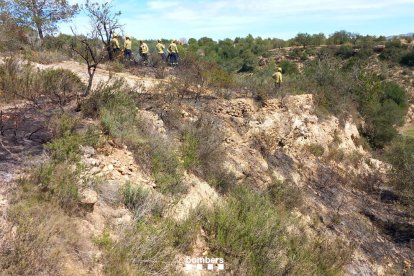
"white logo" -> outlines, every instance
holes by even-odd
[[[212,271],[216,270],[217,271],[221,271],[225,270],[224,259],[222,258],[216,258],[200,257],[194,258],[186,256],[185,261],[185,271],[191,271],[195,270],[198,271],[207,270]]]

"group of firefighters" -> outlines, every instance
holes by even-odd
[[[167,50],[168,55],[166,55],[165,50],[165,46],[160,39],[158,40],[156,46],[157,52],[163,61],[167,62],[172,66],[178,65],[179,54],[176,40],[172,40]],[[149,62],[149,48],[147,44],[142,40],[140,40],[139,53],[141,57],[141,62],[147,66]],[[124,42],[124,60],[132,60],[132,41],[130,36],[126,34]],[[121,50],[118,39],[120,37],[116,34],[113,34],[111,45],[115,55],[120,54]],[[276,89],[280,88],[282,83],[282,68],[278,67],[276,72],[272,76],[275,82]]]
[[[157,52],[163,61],[167,61],[170,65],[174,66],[178,65],[179,54],[176,40],[173,40],[167,49],[168,56],[165,52],[165,46],[160,39],[158,40],[156,46]],[[140,40],[139,43],[140,44],[139,49],[139,53],[141,57],[141,62],[146,65],[149,63],[149,48],[147,44],[142,40]],[[132,41],[130,36],[126,34],[124,42],[124,49],[123,51],[125,60],[132,60]],[[118,39],[119,37],[115,32],[112,37],[111,44],[113,50],[115,55],[117,55],[121,52],[121,48]]]

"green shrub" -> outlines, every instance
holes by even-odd
[[[56,138],[60,138],[71,135],[79,124],[80,120],[79,118],[75,116],[71,116],[71,115],[67,113],[63,113],[53,117],[52,118],[50,122],[49,127],[51,129],[53,137]]]
[[[396,136],[398,132],[395,127],[400,125],[404,122],[404,118],[407,111],[407,98],[405,90],[397,84],[392,82],[381,83],[376,92],[377,94],[376,99],[375,97],[363,100],[363,105],[361,105],[361,113],[365,116],[367,123],[363,133],[371,145],[375,148],[382,148]],[[371,92],[371,96],[376,95]]]
[[[324,147],[322,145],[316,144],[310,144],[306,146],[306,148],[310,153],[316,157],[321,157],[324,153]]]
[[[337,49],[336,55],[343,59],[347,59],[353,56],[353,47],[349,45],[341,45],[338,50]]]
[[[400,62],[403,66],[404,65],[412,67],[414,66],[414,50],[412,50],[412,51],[408,53],[403,56],[402,57]]]
[[[73,161],[80,161],[80,147],[82,143],[82,138],[78,135],[69,135],[59,138],[55,139],[51,142],[46,145],[50,155],[54,160],[58,162],[62,162],[66,160]]]
[[[157,148],[153,150],[151,158],[152,164],[152,174],[155,180],[158,189],[163,193],[172,194],[176,194],[185,192],[186,188],[182,182],[182,177],[180,171],[180,161],[178,156],[173,150],[169,149]]]
[[[298,67],[296,63],[288,61],[289,60],[282,60],[279,65],[282,69],[283,74],[292,75],[290,74],[295,74],[299,73]]]
[[[42,85],[42,94],[46,95],[49,99],[58,104],[62,106],[66,104],[71,100],[84,91],[86,87],[79,77],[74,73],[68,70],[64,69],[47,69],[39,73],[40,81]]]
[[[181,222],[177,222],[170,220],[143,221],[133,225],[124,231],[120,238],[115,241],[106,236],[100,237],[99,239],[101,246],[104,250],[104,271],[109,275],[176,275],[179,264],[175,257],[179,254],[191,254],[190,246],[194,242],[198,229],[196,219],[192,218]]]
[[[223,144],[224,134],[220,129],[220,122],[213,119],[211,121],[203,117],[191,125],[189,125],[183,130],[182,137],[182,145],[181,150],[182,154],[183,166],[185,169],[189,170],[205,179],[211,185],[221,191],[226,191],[230,189],[234,179],[232,175],[227,172],[223,167],[224,161],[226,154]]]
[[[414,207],[414,139],[410,137],[397,137],[386,149],[386,156],[387,160],[392,166],[389,179],[390,179],[389,184],[395,188],[401,195],[404,199],[406,203],[413,207]]]
[[[200,141],[194,129],[185,129],[183,135],[182,151],[183,159],[183,165],[185,169],[195,168],[195,167],[199,165],[200,162],[198,154],[198,150],[200,145]]]
[[[29,194],[20,190],[20,194],[15,196],[13,204],[9,206],[7,218],[14,226],[16,230],[13,235],[13,239],[8,240],[7,246],[0,249],[0,269],[3,273],[11,275],[59,275],[64,270],[68,255],[75,250],[80,248],[79,241],[79,236],[76,228],[69,216],[62,211],[57,205],[46,201],[39,201],[36,195]]]
[[[208,245],[214,255],[225,259],[230,268],[237,273],[242,273],[248,275],[282,275],[286,274],[299,275],[307,274],[312,275],[339,275],[350,256],[350,251],[340,242],[333,247],[334,243],[326,240],[316,241],[302,235],[298,228],[298,234],[286,229],[295,222],[281,209],[275,208],[271,201],[270,197],[267,193],[254,191],[244,186],[239,186],[231,193],[226,204],[216,210],[206,213],[206,218],[200,220],[208,237]]]
[[[122,188],[122,196],[124,205],[129,209],[133,210],[134,211],[143,205],[149,194],[148,190],[145,190],[139,186],[132,186],[130,182],[127,182]]]
[[[97,88],[91,93],[91,96],[84,101],[81,106],[82,113],[86,117],[98,118],[100,111],[104,108],[109,110],[117,106],[122,106],[130,108],[131,115],[134,115],[136,106],[130,94],[132,92],[130,87],[127,86],[124,80],[118,79],[112,83],[106,83],[102,82],[98,84]]]
[[[406,47],[403,45],[399,39],[395,39],[397,40],[391,40],[386,43],[386,47],[379,57],[384,60],[387,60],[395,63],[399,63],[400,62],[402,57],[407,53]]]
[[[78,183],[80,178],[79,175],[81,172],[80,166],[73,165],[69,162],[57,163],[52,162],[43,164],[36,170],[35,170],[30,179],[33,183],[25,183],[27,189],[35,189],[37,196],[43,200],[58,203],[65,211],[71,211],[77,208],[79,200]],[[30,186],[34,184],[34,187]]]

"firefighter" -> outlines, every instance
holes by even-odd
[[[141,60],[146,66],[148,63],[148,61],[149,49],[146,43],[142,40],[140,40],[140,45],[139,52],[141,56]]]
[[[163,61],[167,60],[166,59],[166,56],[164,51],[165,47],[164,43],[163,45],[161,41],[162,40],[158,40],[156,46],[157,51]]]
[[[178,53],[179,55],[178,49],[176,44],[176,40],[172,40],[172,41],[168,48],[169,57],[170,65],[174,66],[178,65]]]
[[[112,49],[115,56],[119,53],[121,49],[120,48],[118,39],[118,35],[115,33],[114,32],[112,36],[111,43]]]
[[[274,78],[275,82],[275,86],[276,88],[280,88],[283,81],[282,74],[282,68],[278,67],[277,69],[277,73],[276,71],[272,76]]]
[[[131,60],[132,56],[132,41],[130,36],[128,35],[126,35],[124,45],[124,59],[127,60]]]

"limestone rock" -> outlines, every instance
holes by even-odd
[[[90,189],[86,189],[80,192],[80,201],[83,206],[92,211],[95,204],[98,200],[98,195],[94,190]]]

